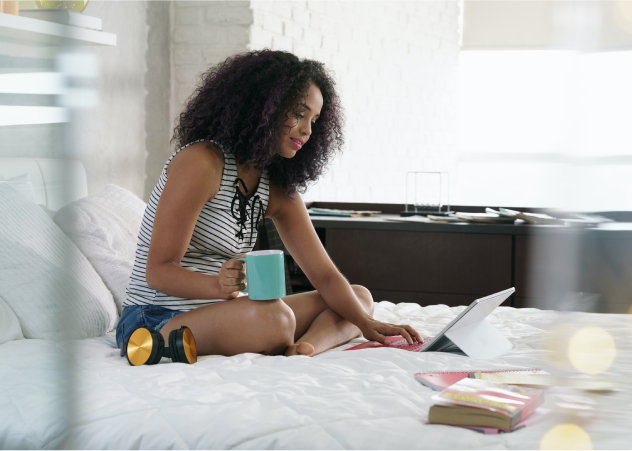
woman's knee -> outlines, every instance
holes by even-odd
[[[374,312],[374,305],[372,295],[368,289],[360,285],[351,285],[354,292],[367,312],[372,316]]]
[[[268,347],[274,349],[288,346],[293,344],[296,327],[296,320],[293,310],[281,299],[276,299],[267,301],[251,301],[257,303],[257,308],[253,310],[253,314],[257,316],[253,320],[262,322],[262,326],[270,333],[265,334],[270,338]]]

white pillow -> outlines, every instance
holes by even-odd
[[[26,199],[33,203],[37,203],[34,188],[29,178],[28,173],[25,173],[18,176],[6,179],[0,176],[0,184],[7,184],[17,191]]]
[[[133,193],[116,185],[108,184],[99,193],[82,198],[65,206],[56,213],[54,220],[89,260],[113,295],[120,314],[122,304],[126,296],[126,291],[133,266],[139,231],[146,204]]]
[[[21,327],[15,314],[2,298],[0,296],[0,344],[13,340],[24,339]]]
[[[46,213],[35,204],[28,202],[10,186],[0,184],[0,295],[18,317],[25,338],[61,339],[94,337],[102,335],[116,326],[117,312],[111,294],[87,259]]]

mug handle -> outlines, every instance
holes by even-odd
[[[244,290],[241,290],[241,292],[243,292],[248,293],[247,278],[247,274],[244,280],[244,281],[246,284],[246,286]],[[237,258],[237,260],[245,263],[246,261],[246,259],[244,258]]]

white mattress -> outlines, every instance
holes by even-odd
[[[162,448],[189,448],[398,449],[449,448],[538,449],[542,435],[561,420],[554,415],[548,421],[529,428],[494,436],[454,427],[425,424],[433,392],[415,381],[412,374],[421,370],[472,369],[510,367],[548,367],[538,349],[543,330],[560,316],[554,312],[500,307],[489,319],[516,347],[507,355],[493,361],[478,361],[466,357],[437,353],[415,353],[392,349],[375,349],[341,352],[347,345],[312,358],[244,354],[232,357],[210,356],[201,358],[195,365],[175,364],[164,359],[160,365],[132,367],[119,354],[113,335],[63,344],[37,340],[22,340],[0,344],[0,448]],[[597,402],[596,417],[582,422],[596,448],[629,448],[631,443],[632,394],[625,376],[632,370],[632,325],[626,315],[567,314],[564,318],[606,328],[616,339],[619,353],[610,373],[622,390],[616,393],[583,395]],[[434,335],[462,309],[381,302],[376,309],[377,319],[397,323],[408,322],[424,335]],[[66,400],[74,401],[69,430]]]

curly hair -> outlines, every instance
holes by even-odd
[[[334,154],[340,150],[344,143],[343,132],[344,117],[333,78],[322,63],[298,57],[288,52],[265,50],[234,55],[201,75],[199,85],[187,101],[175,128],[172,140],[180,147],[200,139],[212,139],[234,154],[239,164],[252,165],[260,171],[269,175],[269,179],[291,195],[297,191],[304,192],[309,183],[317,180]],[[299,152],[292,158],[283,158],[274,151],[283,134],[288,135],[290,127],[283,126],[289,118],[298,121],[297,112],[307,96],[309,88],[312,83],[320,89],[324,103],[317,122],[312,126],[312,135]]]

